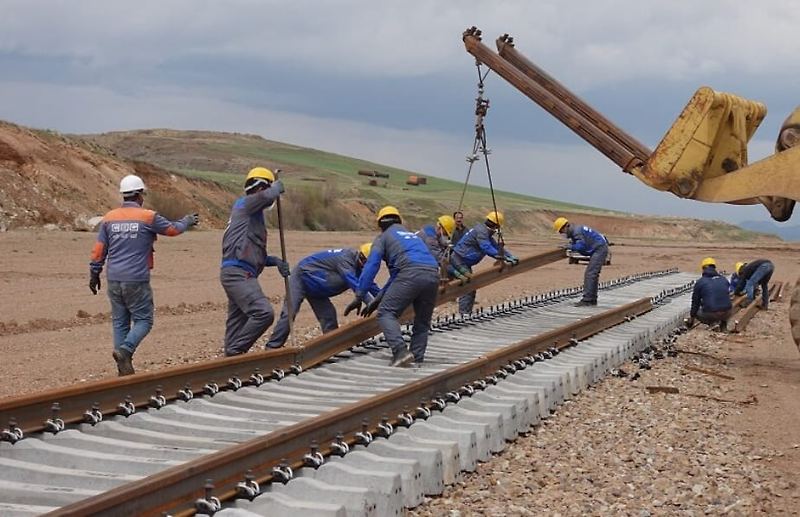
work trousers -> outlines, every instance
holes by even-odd
[[[302,272],[296,267],[289,278],[290,294],[292,305],[292,319],[296,317],[303,301],[307,300],[319,323],[323,334],[338,328],[337,314],[334,306],[328,297],[319,297],[309,296],[302,278]],[[278,348],[284,345],[289,335],[290,330],[287,300],[284,300],[282,311],[269,340],[266,345],[267,348]]]
[[[136,349],[152,328],[154,320],[154,306],[152,290],[149,282],[127,282],[109,281],[107,291],[111,306],[114,349],[124,349],[132,355]]]
[[[701,308],[696,315],[696,319],[704,324],[711,325],[717,322],[727,321],[730,315],[731,310],[730,309],[722,311],[705,311]]]
[[[583,294],[582,301],[597,303],[598,287],[600,273],[602,268],[605,263],[608,253],[608,247],[604,245],[597,248],[591,256],[585,270],[584,279]]]
[[[262,290],[257,277],[243,269],[235,266],[222,268],[220,275],[220,280],[228,298],[228,310],[224,346],[225,356],[231,356],[246,353],[274,321],[274,310]]]
[[[769,304],[769,297],[768,284],[774,271],[774,265],[770,262],[765,262],[759,266],[747,281],[745,287],[748,302],[752,302],[755,298],[755,291],[756,287],[761,287],[762,304],[762,308],[766,310]]]
[[[377,320],[381,327],[387,343],[391,347],[394,357],[398,357],[407,350],[401,331],[400,316],[407,307],[413,306],[414,312],[410,350],[417,362],[422,362],[425,354],[433,311],[438,293],[438,270],[434,268],[416,268],[402,271],[397,275],[387,289],[377,310]]]

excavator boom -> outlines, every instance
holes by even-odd
[[[671,192],[677,196],[701,201],[737,204],[763,204],[775,220],[784,221],[790,217],[796,200],[800,200],[800,179],[796,173],[800,167],[800,151],[792,148],[800,139],[800,107],[784,123],[776,148],[776,154],[753,164],[748,163],[747,145],[766,114],[766,107],[761,103],[705,87],[699,88],[653,152],[609,120],[516,50],[512,38],[505,34],[496,40],[497,52],[493,51],[481,42],[481,32],[473,26],[463,33],[463,41],[468,52],[534,101],[627,172],[653,188]]]

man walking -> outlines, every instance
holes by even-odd
[[[381,233],[372,243],[372,247],[359,280],[355,298],[346,308],[345,315],[354,310],[366,317],[377,308],[377,319],[393,355],[390,366],[404,366],[413,361],[420,365],[424,360],[431,320],[438,290],[438,263],[419,236],[403,227],[399,211],[394,206],[385,206],[377,213],[377,220]],[[378,271],[382,260],[386,262],[391,276],[375,299],[361,312],[361,306]],[[412,306],[415,312],[409,351],[403,339],[399,317],[408,306]]]
[[[479,263],[486,255],[513,265],[519,262],[517,258],[505,249],[501,253],[500,246],[493,236],[504,225],[504,215],[500,212],[492,211],[487,214],[485,221],[476,225],[468,231],[455,246],[451,255],[451,262],[449,270],[450,276],[462,280],[468,280],[472,273],[472,267]],[[476,290],[458,298],[459,314],[468,314],[472,312],[476,296]]]
[[[688,325],[691,329],[695,318],[709,326],[719,321],[719,327],[722,332],[727,331],[727,322],[732,306],[729,293],[727,280],[717,272],[715,259],[708,257],[701,261],[702,277],[696,281],[693,289],[692,300]]]
[[[111,306],[114,349],[112,353],[120,376],[135,374],[132,358],[138,346],[152,329],[154,318],[154,305],[149,273],[153,266],[153,245],[157,235],[177,236],[199,222],[199,215],[193,214],[187,215],[178,221],[172,222],[153,211],[142,208],[146,187],[141,178],[134,175],[127,175],[121,180],[119,190],[123,198],[122,206],[107,213],[101,222],[96,242],[91,253],[89,288],[95,296],[101,287],[100,275],[107,261],[107,290]]]
[[[601,233],[587,226],[573,227],[565,217],[559,217],[553,222],[553,227],[556,232],[563,234],[570,240],[569,249],[590,257],[584,276],[584,289],[582,299],[574,306],[597,306],[599,276],[608,256],[608,241]]]
[[[758,259],[748,263],[744,263],[738,270],[739,277],[738,282],[734,291],[734,295],[739,295],[746,291],[747,297],[747,304],[752,303],[755,298],[756,287],[760,288],[762,297],[761,306],[763,310],[767,310],[769,303],[769,295],[768,284],[774,271],[774,265],[769,259]]]
[[[358,279],[372,246],[369,242],[358,248],[330,249],[313,254],[301,260],[291,273],[290,280],[290,289],[292,305],[292,316],[295,317],[303,301],[307,300],[319,323],[323,334],[338,328],[338,324],[336,310],[330,299],[349,289],[356,290],[358,286]],[[269,349],[279,348],[285,344],[289,334],[289,318],[286,299],[280,317],[266,346]],[[374,282],[368,290],[369,301],[381,290]]]
[[[272,207],[284,190],[281,181],[277,180],[271,170],[257,166],[248,173],[244,186],[245,195],[235,201],[228,224],[223,236],[220,280],[228,298],[228,312],[224,344],[224,352],[227,357],[246,353],[274,321],[274,312],[259,283],[258,278],[265,266],[276,266],[283,277],[289,276],[290,270],[288,264],[278,257],[268,255],[266,250],[267,234],[264,210]]]

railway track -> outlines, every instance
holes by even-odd
[[[389,351],[375,338],[329,358],[319,367],[256,386],[221,391],[213,395],[161,404],[159,408],[72,427],[55,433],[39,433],[13,443],[0,443],[0,513],[18,516],[43,513],[128,515],[202,512],[229,515],[296,513],[311,515],[375,514],[388,516],[419,504],[424,494],[435,494],[491,454],[549,414],[559,404],[680,323],[688,307],[685,291],[695,276],[671,273],[643,275],[608,283],[597,308],[572,308],[578,289],[566,289],[505,304],[471,317],[439,320],[432,334],[425,365],[416,369],[388,368]],[[221,509],[221,501],[249,498],[264,491],[258,498]],[[652,306],[651,298],[672,302]]]

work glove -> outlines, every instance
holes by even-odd
[[[101,286],[100,272],[91,271],[90,276],[89,287],[92,293],[92,294],[96,295],[99,290],[100,290]]]
[[[515,265],[519,263],[519,259],[515,256],[511,254],[507,254],[504,258],[505,262],[511,265]]]
[[[354,299],[351,303],[347,305],[344,311],[344,317],[354,310],[355,310],[357,315],[361,313],[361,307],[363,303],[363,297],[357,294]]]
[[[186,216],[184,217],[187,221],[188,226],[190,227],[198,225],[200,221],[200,217],[198,213],[194,213]]]
[[[455,270],[468,281],[472,278],[472,273],[469,268],[463,265],[455,266]]]
[[[286,278],[290,276],[290,268],[289,263],[281,259],[277,258],[275,260],[275,266],[282,277]]]
[[[285,192],[285,188],[281,180],[277,180],[273,182],[272,187],[277,189],[280,194],[284,193]]]
[[[377,309],[380,304],[383,297],[383,290],[361,311],[361,315],[366,318],[372,314]]]

